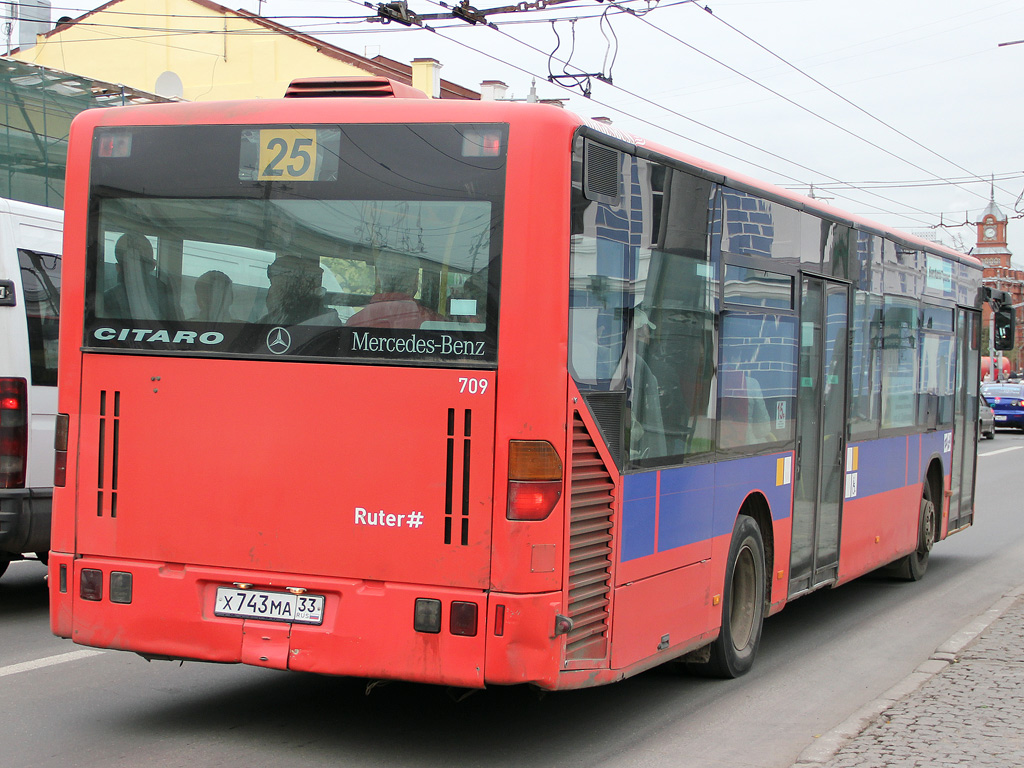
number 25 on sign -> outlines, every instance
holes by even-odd
[[[315,181],[317,152],[316,135],[315,129],[273,129],[260,131],[259,180]]]

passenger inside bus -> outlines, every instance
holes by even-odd
[[[233,284],[230,278],[221,271],[210,270],[197,279],[194,287],[198,313],[190,319],[195,320],[213,322],[230,322],[234,320],[230,312],[233,301]]]
[[[156,276],[155,269],[157,264],[150,241],[143,235],[133,231],[122,235],[116,242],[114,251],[117,279],[116,284],[103,293],[102,316],[117,318],[152,319],[174,320],[180,318],[180,311],[173,298],[170,288]]]
[[[348,319],[346,325],[381,328],[418,329],[424,322],[442,320],[441,315],[418,302],[414,297],[419,287],[419,267],[405,255],[394,253],[381,253],[377,258],[375,269],[377,288],[368,305]]]
[[[267,313],[260,319],[260,323],[283,325],[297,325],[301,324],[335,326],[341,323],[336,311],[326,305],[323,284],[323,270],[318,261],[294,255],[282,255],[266,268],[270,284],[266,297]]]

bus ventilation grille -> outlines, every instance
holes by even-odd
[[[111,518],[117,518],[117,507],[120,423],[120,391],[114,391],[108,396],[107,390],[101,390],[99,406],[98,460],[97,515],[102,517],[107,509]],[[109,462],[104,460],[109,456]]]
[[[567,636],[566,660],[601,659],[607,655],[612,547],[613,482],[580,416],[576,413],[573,424],[570,527],[568,616],[573,620],[573,628]]]
[[[469,532],[472,411],[467,409],[461,413],[461,418],[457,418],[457,409],[448,409],[447,418],[446,462],[446,486],[444,544],[457,543],[464,546],[469,545]],[[457,462],[458,454],[461,454],[461,462]],[[461,463],[461,477],[457,469]]]
[[[584,172],[584,196],[590,200],[611,205],[617,205],[620,199],[619,178],[619,172],[621,161],[620,153],[609,147],[588,140],[585,145]]]
[[[283,97],[287,98],[348,97],[369,98],[412,98],[423,99],[428,98],[426,94],[411,86],[383,77],[354,77],[343,77],[304,78],[293,80],[289,85]]]

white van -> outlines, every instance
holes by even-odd
[[[54,426],[57,403],[57,353],[63,212],[59,210],[0,198],[0,576],[12,561],[33,553],[45,562],[49,547],[54,465]]]

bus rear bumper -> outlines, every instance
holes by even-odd
[[[250,664],[273,668],[380,679],[395,679],[470,688],[483,687],[487,612],[486,592],[476,590],[233,570],[85,556],[77,559],[56,552],[51,559],[51,627],[56,634],[83,645],[131,651],[152,658]],[[255,592],[290,594],[289,590],[324,596],[322,624],[305,624],[221,616],[216,613],[217,589],[237,585]],[[437,631],[416,631],[414,624],[417,600],[438,601],[440,620]],[[452,628],[452,603],[476,605],[475,634],[466,624]],[[110,574],[130,574],[131,594],[130,603],[112,601]],[[88,570],[94,584],[98,570],[103,583],[97,600],[82,597],[82,572]],[[60,593],[60,569],[66,568],[66,593]]]

